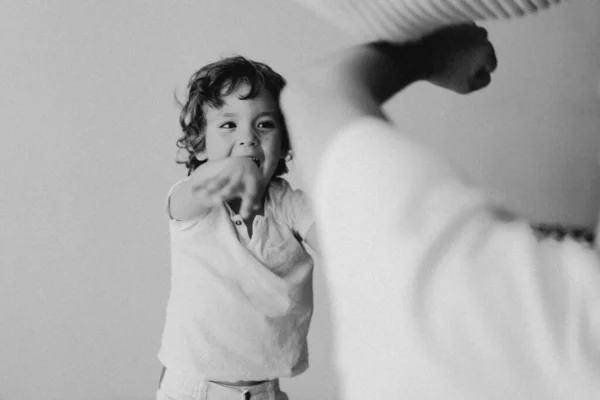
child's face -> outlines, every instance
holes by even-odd
[[[243,156],[251,158],[258,166],[265,185],[271,180],[279,161],[282,157],[282,141],[284,130],[280,115],[278,104],[269,91],[263,90],[254,98],[243,100],[238,98],[248,93],[249,85],[240,85],[234,92],[223,98],[225,104],[219,109],[205,107],[204,111],[206,120],[205,136],[206,154],[208,161],[226,157]]]

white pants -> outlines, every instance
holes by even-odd
[[[278,379],[268,381],[252,386],[235,386],[222,384],[204,380],[170,370],[166,370],[161,383],[160,387],[157,392],[157,400],[288,400],[288,396],[280,390]]]

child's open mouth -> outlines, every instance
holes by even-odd
[[[258,167],[260,168],[261,164],[261,161],[258,159],[254,157],[249,157],[257,166]]]

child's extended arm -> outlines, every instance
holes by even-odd
[[[258,191],[260,174],[255,164],[246,157],[229,157],[208,162],[197,168],[187,180],[175,188],[170,198],[170,215],[177,220],[190,220],[202,217],[208,213],[211,208],[233,198],[241,198],[242,202],[240,210],[240,215],[245,218],[250,212],[260,194]]]
[[[381,43],[353,47],[331,57],[311,68],[290,77],[288,86],[282,94],[282,106],[290,132],[295,153],[305,177],[313,178],[329,141],[343,126],[361,117],[368,116],[386,118],[381,109],[382,104],[395,94],[417,80],[425,79],[435,84],[460,93],[468,93],[486,86],[490,82],[489,74],[496,68],[496,60],[493,48],[487,39],[487,31],[472,24],[463,24],[441,30],[418,42],[401,45]],[[302,162],[306,154],[310,157],[310,162]]]

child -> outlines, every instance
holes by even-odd
[[[312,314],[312,276],[313,262],[302,243],[315,247],[314,221],[307,199],[300,190],[293,190],[281,176],[287,172],[286,160],[291,157],[290,143],[279,105],[279,95],[286,81],[267,65],[236,56],[207,65],[191,76],[187,101],[183,106],[180,118],[183,135],[176,144],[190,154],[186,163],[190,175],[176,184],[169,193],[166,210],[170,221],[172,270],[171,289],[159,358],[164,367],[157,399],[287,399],[286,394],[279,389],[278,378],[298,375],[308,367],[307,336]]]

